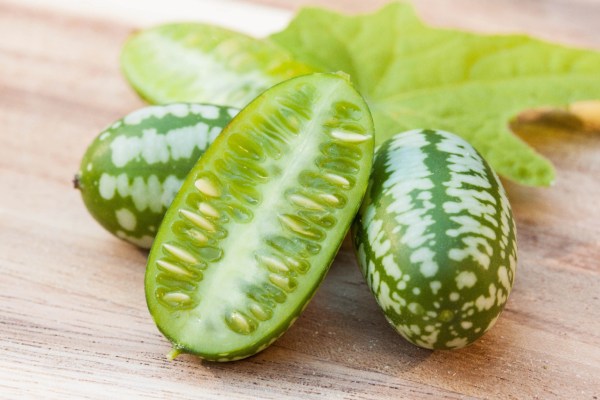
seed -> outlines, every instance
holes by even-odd
[[[323,211],[324,210],[323,206],[305,196],[297,194],[293,194],[289,196],[290,201],[296,204],[297,205],[304,207],[308,209]]]
[[[369,135],[360,134],[338,130],[334,130],[331,132],[331,136],[339,140],[352,143],[360,143],[371,139],[371,136]]]
[[[335,196],[331,194],[326,193],[323,193],[318,195],[318,197],[324,201],[332,205],[336,205],[340,203],[339,199]]]
[[[269,281],[279,288],[287,292],[292,292],[296,288],[297,284],[296,280],[292,278],[288,278],[274,273],[271,273],[269,276]]]
[[[177,275],[183,277],[191,277],[192,275],[190,272],[185,269],[170,262],[162,260],[157,260],[157,265],[158,265],[164,270],[172,274]]]
[[[249,308],[252,314],[259,319],[263,321],[270,319],[272,315],[272,310],[263,307],[256,303],[251,303],[253,304],[250,304]]]
[[[207,177],[203,177],[196,180],[194,185],[199,191],[208,196],[213,197],[217,197],[221,195],[220,191]]]
[[[188,235],[196,241],[200,243],[204,243],[208,241],[208,239],[206,235],[195,229],[189,229],[185,231]]]
[[[183,209],[179,210],[181,215],[197,226],[206,230],[210,232],[214,232],[216,230],[215,225],[205,218],[204,217],[190,211]]]
[[[342,186],[344,188],[349,188],[350,186],[350,181],[344,177],[341,176],[336,174],[331,173],[327,173],[323,176],[332,183]]]
[[[260,262],[264,263],[269,269],[274,270],[280,272],[288,272],[289,268],[283,262],[276,258],[272,256],[262,255],[260,255],[256,257],[258,258]]]
[[[206,215],[216,218],[218,218],[220,214],[219,213],[214,207],[209,204],[205,202],[201,202],[198,207],[200,212],[201,212]]]
[[[163,295],[163,300],[169,302],[183,303],[187,303],[191,301],[191,300],[190,296],[184,293],[178,292],[171,292]]]
[[[315,238],[320,236],[312,230],[309,230],[306,226],[302,226],[298,220],[287,215],[280,215],[279,218],[282,223],[291,230],[302,235]]]
[[[197,259],[190,253],[189,252],[178,247],[170,244],[164,244],[163,247],[167,252],[174,256],[182,261],[192,264],[196,263]]]
[[[256,329],[256,323],[250,318],[237,311],[233,311],[235,312],[231,312],[227,319],[227,323],[231,329],[238,333],[244,334],[248,334],[252,332]]]

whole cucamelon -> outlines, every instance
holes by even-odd
[[[311,68],[294,60],[287,51],[270,41],[256,39],[246,35],[213,25],[198,23],[172,23],[154,27],[137,32],[130,37],[123,48],[121,56],[121,64],[124,75],[140,96],[152,103],[189,102],[206,102],[243,107],[265,90],[278,83],[287,79],[312,72]]]
[[[353,240],[360,267],[371,290],[389,322],[402,336],[415,345],[431,349],[450,349],[463,347],[473,342],[493,326],[504,307],[513,284],[517,259],[516,233],[511,208],[499,179],[484,159],[464,140],[450,133],[437,130],[414,130],[395,136],[381,145],[376,154],[369,188],[360,211],[353,225]]]
[[[168,211],[151,250],[145,277],[146,297],[149,309],[159,329],[173,344],[172,357],[181,352],[192,353],[209,360],[226,361],[247,357],[267,347],[286,331],[306,305],[325,275],[358,209],[367,185],[373,154],[373,124],[366,102],[349,83],[346,75],[330,74],[314,74],[291,79],[273,87],[254,100],[234,118],[192,170]]]
[[[234,108],[207,104],[193,104],[180,103],[163,106],[153,106],[140,109],[115,122],[97,136],[88,148],[82,160],[80,169],[75,178],[75,184],[80,190],[84,202],[91,215],[107,230],[118,237],[143,248],[149,248],[165,213],[188,172],[224,127],[239,110]]]

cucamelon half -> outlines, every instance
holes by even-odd
[[[170,23],[135,32],[124,45],[121,56],[121,64],[124,75],[140,96],[152,103],[189,102],[206,102],[243,107],[258,95],[273,85],[290,78],[312,72],[309,67],[293,60],[287,51],[270,41],[256,39],[246,35],[213,25],[198,23]]]
[[[330,74],[312,74],[288,80],[269,89],[253,101],[233,119],[192,170],[168,211],[151,250],[145,279],[146,297],[149,309],[159,329],[173,344],[172,357],[181,352],[192,353],[209,360],[226,361],[247,357],[267,347],[286,331],[306,305],[325,275],[358,209],[367,185],[373,157],[373,123],[365,101],[350,84],[346,75]]]

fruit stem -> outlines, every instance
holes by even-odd
[[[569,107],[569,111],[584,122],[589,128],[594,129],[600,129],[600,101],[596,100],[589,100],[587,101],[581,101],[573,103]]]
[[[171,361],[172,361],[182,353],[182,350],[178,348],[174,347],[173,347],[171,351],[166,355],[170,362]]]
[[[80,184],[79,175],[77,174],[75,174],[73,180],[72,179],[73,187],[76,189],[80,189]]]

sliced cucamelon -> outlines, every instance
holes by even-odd
[[[353,226],[353,239],[361,270],[387,319],[402,336],[415,345],[431,349],[450,349],[463,347],[473,342],[493,326],[504,307],[513,284],[517,259],[515,228],[510,205],[500,181],[485,160],[464,140],[448,132],[428,130],[415,130],[397,135],[380,146],[376,154],[369,188],[362,206]]]
[[[121,56],[121,64],[124,75],[139,95],[151,103],[188,102],[206,102],[243,107],[266,89],[284,80],[311,72],[310,68],[295,61],[287,51],[271,42],[257,39],[219,27],[200,23],[174,23],[151,28],[133,34],[124,46]]]
[[[80,191],[84,202],[91,215],[107,230],[118,237],[143,248],[149,248],[165,213],[187,174],[211,143],[239,110],[234,108],[205,104],[190,104],[181,103],[162,106],[153,106],[140,109],[117,121],[99,134],[86,151],[75,179],[75,185]]]
[[[267,347],[286,331],[306,305],[327,271],[358,209],[367,185],[373,154],[373,124],[367,105],[343,74],[313,74],[292,79],[273,87],[254,100],[234,118],[191,171],[168,211],[151,250],[145,277],[146,297],[149,309],[159,329],[173,344],[172,357],[181,352],[192,353],[209,360],[226,361],[247,357]]]

